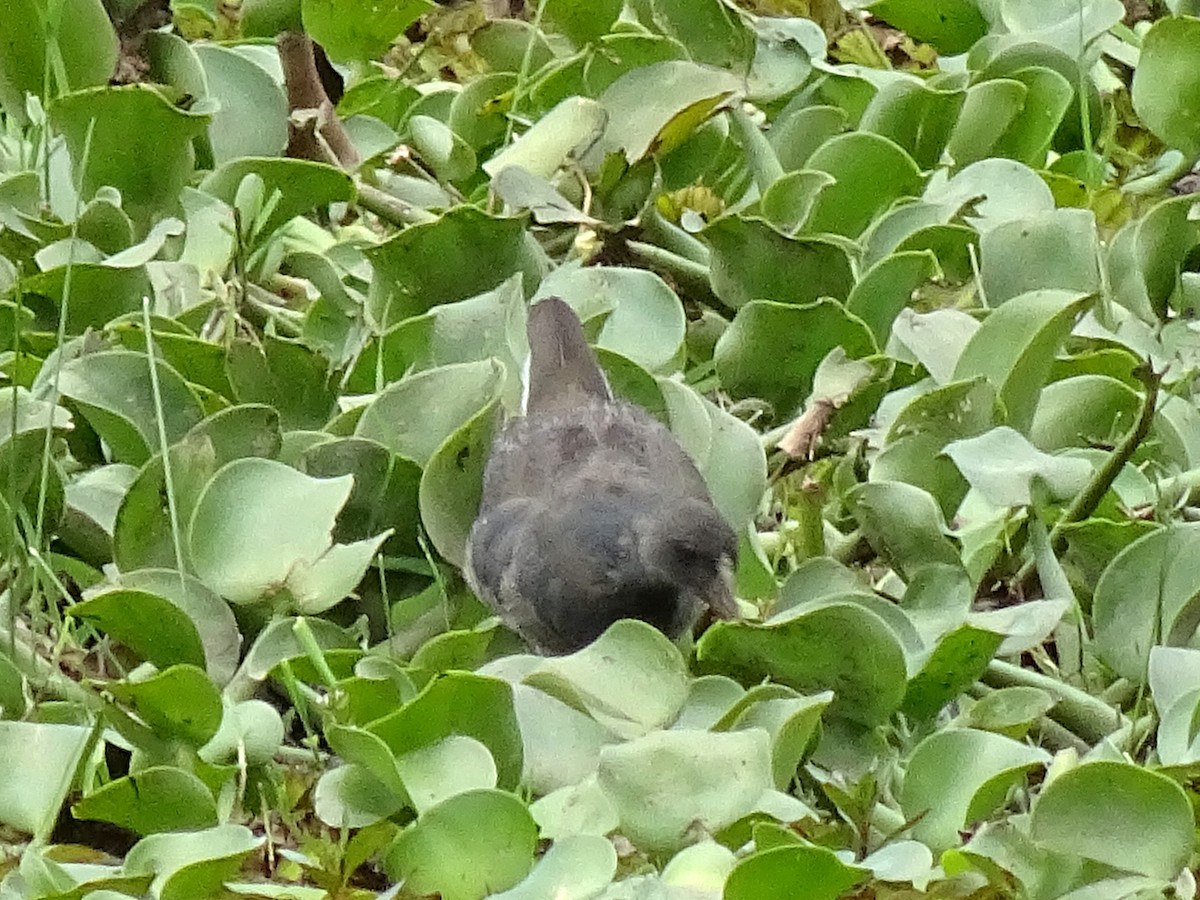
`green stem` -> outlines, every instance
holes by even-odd
[[[1095,472],[1087,485],[1075,498],[1055,523],[1049,534],[1050,546],[1055,553],[1062,551],[1066,545],[1065,530],[1068,525],[1083,521],[1093,514],[1123,468],[1149,433],[1152,426],[1157,407],[1158,389],[1163,375],[1153,371],[1148,363],[1144,363],[1136,373],[1143,383],[1145,391],[1138,419],[1130,430]],[[1021,568],[1016,579],[1016,584],[1024,584],[1033,572],[1036,562],[1031,558]]]
[[[1127,723],[1127,719],[1123,714],[1099,699],[1081,690],[1049,676],[1000,660],[992,660],[981,678],[984,684],[998,688],[1017,686],[1035,687],[1048,693],[1058,701],[1049,713],[1049,717],[1092,746]]]

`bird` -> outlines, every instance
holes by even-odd
[[[465,575],[474,592],[536,652],[546,655],[568,654],[587,646],[617,620],[628,618],[647,622],[674,640],[691,629],[707,609],[714,618],[734,619],[739,612],[730,584],[738,550],[735,532],[719,512],[696,465],[670,431],[640,406],[615,398],[571,306],[556,296],[532,304],[526,324],[530,348],[524,415],[510,417],[497,432],[485,466],[480,507],[467,541]]]

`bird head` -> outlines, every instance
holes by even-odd
[[[671,503],[662,515],[655,516],[649,529],[643,536],[642,553],[647,564],[662,574],[667,581],[681,586],[694,600],[708,607],[717,618],[734,618],[739,612],[732,593],[732,573],[737,557],[737,539],[732,529],[710,503],[688,498]]]

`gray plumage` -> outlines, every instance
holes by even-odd
[[[736,554],[736,536],[714,507],[703,478],[670,431],[641,408],[613,398],[573,310],[559,298],[548,298],[531,308],[528,327],[531,351],[527,415],[510,421],[495,439],[485,472],[481,507],[467,545],[467,577],[480,597],[539,652],[567,653],[589,643],[618,618],[637,618],[654,625],[673,638],[692,626],[706,607],[722,618],[737,615],[728,580]]]

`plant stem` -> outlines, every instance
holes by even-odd
[[[984,684],[998,688],[1014,686],[1035,687],[1048,693],[1058,701],[1047,715],[1091,746],[1127,723],[1124,715],[1098,698],[1052,677],[1000,660],[991,660],[981,679]]]

